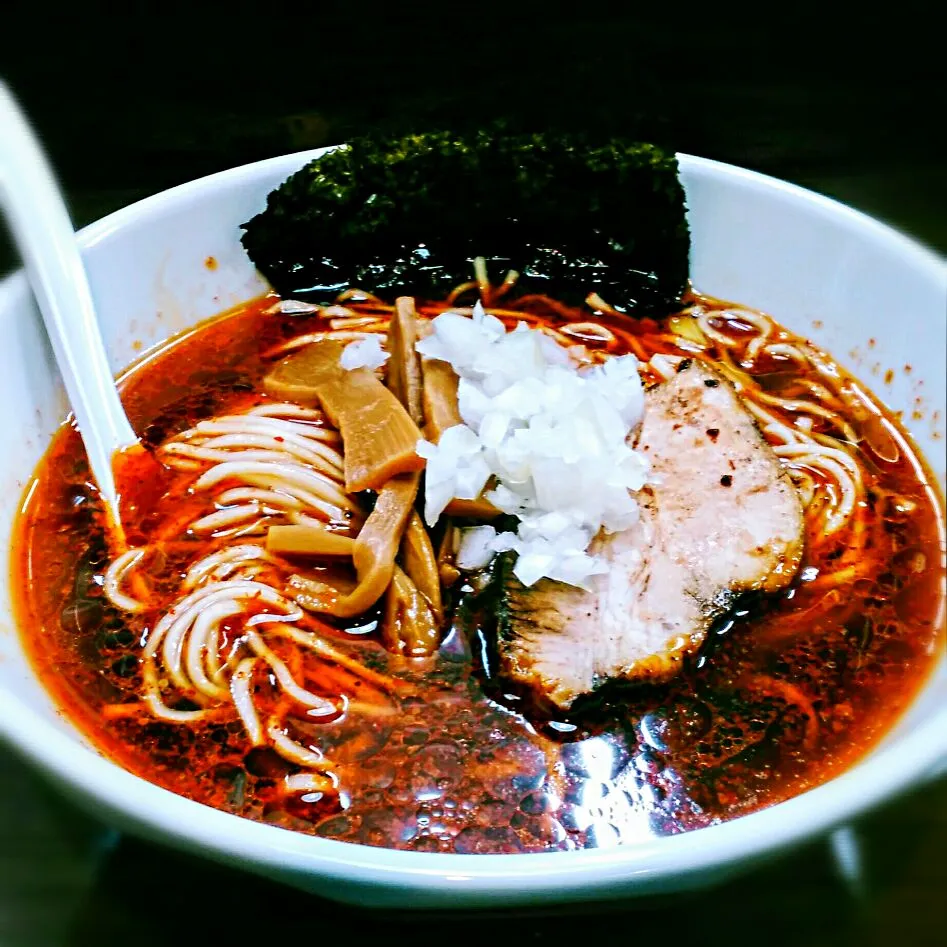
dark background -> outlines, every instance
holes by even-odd
[[[79,3],[60,11],[44,3],[9,0],[0,23],[0,71],[21,98],[53,156],[79,226],[135,199],[201,175],[279,153],[336,142],[365,128],[471,127],[502,117],[532,128],[571,128],[659,138],[677,149],[732,162],[810,186],[884,218],[946,251],[947,174],[943,148],[947,98],[942,33],[933,4],[766,4],[635,2],[574,2],[557,14],[550,3],[511,2],[295,3]]]
[[[501,117],[532,128],[571,128],[658,138],[673,147],[784,177],[852,204],[947,252],[947,172],[942,127],[947,110],[943,39],[934,4],[894,3],[870,11],[865,4],[709,4],[688,11],[681,3],[572,3],[563,14],[542,3],[278,4],[76,4],[67,9],[9,1],[0,11],[0,74],[16,91],[52,154],[78,226],[163,188],[244,162],[338,141],[367,128],[472,127]],[[847,878],[827,841],[819,841],[719,890],[630,911],[621,905],[552,917],[536,914],[458,920],[365,915],[113,835],[52,796],[17,760],[0,754],[0,946],[241,944],[251,938],[431,944],[462,938],[507,942],[575,941],[605,912],[609,939],[731,945],[942,945],[947,931],[947,784],[942,781],[859,821],[854,832],[863,861]],[[15,259],[0,242],[0,271]]]

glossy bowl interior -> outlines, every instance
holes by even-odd
[[[0,583],[0,736],[59,783],[68,797],[124,829],[272,876],[324,895],[365,905],[432,907],[517,904],[670,892],[712,883],[750,866],[754,861],[851,818],[871,805],[933,774],[947,759],[947,659],[942,659],[929,683],[899,724],[866,759],[835,780],[785,803],[720,826],[606,850],[530,855],[450,855],[396,852],[313,838],[240,819],[176,796],[126,772],[97,753],[56,709],[28,666],[11,613],[9,582]],[[831,201],[781,182],[714,162],[681,156],[693,236],[692,278],[699,290],[767,311],[787,326],[824,346],[909,420],[908,426],[944,490],[945,345],[947,341],[947,270],[942,260],[882,225]],[[292,155],[238,168],[173,189],[118,212],[83,231],[80,237],[112,364],[117,371],[172,334],[264,290],[239,244],[239,225],[262,207],[267,192],[318,152]],[[0,538],[6,571],[11,527],[31,473],[68,407],[22,273],[0,283],[0,395],[6,408],[0,428]]]

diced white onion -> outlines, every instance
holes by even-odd
[[[456,564],[458,568],[466,570],[474,570],[483,568],[489,564],[495,552],[494,544],[497,536],[496,530],[492,526],[484,525],[463,530],[456,556]]]
[[[484,495],[501,511],[520,518],[516,532],[497,533],[491,526],[465,530],[458,554],[458,565],[465,569],[482,568],[496,552],[516,551],[515,575],[528,587],[543,577],[581,586],[606,568],[588,550],[599,532],[614,532],[635,526],[639,512],[633,493],[643,488],[649,475],[647,460],[628,445],[631,432],[640,424],[645,401],[636,357],[629,355],[611,358],[593,367],[582,365],[545,333],[520,323],[511,331],[476,304],[472,318],[446,311],[433,320],[433,331],[416,345],[423,358],[448,361],[458,375],[458,406],[463,423],[445,431],[437,445],[421,440],[416,450],[426,461],[425,520],[432,526],[452,499],[476,499],[491,481],[494,487]]]
[[[365,367],[374,370],[385,364],[390,355],[382,350],[380,337],[376,335],[370,335],[364,338],[351,342],[344,348],[340,357],[340,365],[347,370],[352,370]]]

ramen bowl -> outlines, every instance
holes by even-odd
[[[460,855],[394,851],[313,837],[238,818],[175,795],[129,773],[97,751],[60,712],[33,673],[18,635],[8,581],[0,590],[0,734],[10,749],[37,766],[72,801],[128,832],[337,899],[365,906],[430,908],[516,905],[664,894],[716,883],[783,849],[831,830],[881,801],[938,774],[947,760],[947,660],[942,657],[919,696],[872,752],[837,778],[785,802],[723,824],[610,848],[545,854]],[[768,312],[790,329],[813,340],[869,384],[903,420],[944,490],[945,346],[947,342],[947,270],[942,260],[903,236],[859,213],[807,191],[744,170],[689,156],[680,157],[693,237],[691,276],[700,291]],[[128,207],[85,229],[79,236],[112,366],[118,371],[175,333],[266,290],[241,248],[238,227],[262,207],[268,192],[320,151],[263,161],[192,182]],[[11,529],[33,470],[68,409],[49,346],[22,273],[0,284],[0,319],[7,342],[0,353],[0,389],[6,408],[0,431],[0,523],[7,575]]]

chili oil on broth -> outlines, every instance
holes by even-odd
[[[847,379],[827,358],[818,371],[778,352],[793,338],[774,326],[775,355],[751,350],[763,324],[744,310],[694,295],[683,315],[659,322],[574,310],[539,296],[490,310],[511,324],[520,318],[563,334],[560,341],[585,345],[592,358],[632,352],[646,362],[655,353],[710,360],[746,389],[772,420],[791,425],[797,417],[823,438],[847,436],[829,416],[784,411],[785,402],[818,396],[855,431],[864,492],[847,524],[826,537],[819,495],[832,493],[817,471],[800,472],[800,488],[816,495],[807,513],[807,557],[796,583],[773,600],[748,600],[711,634],[701,654],[670,685],[612,688],[570,719],[549,720],[492,677],[489,591],[454,594],[454,622],[433,658],[405,660],[386,651],[375,634],[348,634],[343,622],[325,632],[343,654],[397,683],[399,693],[380,699],[367,681],[336,663],[306,659],[305,681],[315,693],[347,694],[355,708],[324,722],[294,724],[335,763],[339,792],[296,796],[284,792],[283,778],[300,770],[268,748],[252,748],[236,713],[185,727],[121,709],[140,703],[142,642],[156,616],[121,613],[101,594],[107,556],[98,503],[78,433],[64,425],[41,463],[17,531],[13,576],[19,622],[32,663],[64,711],[96,745],[125,768],[173,792],[238,815],[317,835],[378,846],[454,852],[519,852],[602,846],[701,827],[773,804],[831,778],[863,755],[895,721],[921,687],[943,646],[943,515],[925,467],[899,426],[873,401],[842,403],[826,386],[825,370]],[[262,380],[277,350],[331,329],[383,330],[391,308],[350,298],[345,304],[360,325],[339,314],[274,314],[272,296],[233,310],[175,339],[126,373],[121,391],[131,422],[152,448],[207,418],[264,403]],[[146,541],[169,510],[190,502],[182,474],[146,461],[140,469],[125,468],[123,510],[131,546]],[[165,608],[188,563],[202,554],[197,542],[173,545],[147,568]],[[362,631],[379,617],[371,612],[348,624]],[[442,312],[444,304],[418,307],[422,317]]]

